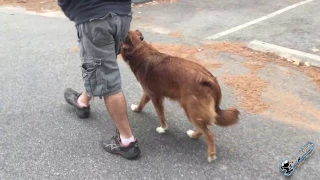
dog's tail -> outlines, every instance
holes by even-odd
[[[217,114],[215,124],[219,126],[224,127],[230,126],[236,124],[238,121],[240,112],[236,109],[234,108],[230,108],[225,110],[221,110],[218,106],[216,109]]]
[[[240,112],[235,108],[229,108],[225,110],[221,110],[219,106],[220,105],[221,95],[221,90],[216,78],[211,78],[214,80],[205,80],[201,82],[202,86],[204,86],[209,87],[212,94],[212,103],[210,107],[209,113],[211,114],[210,118],[210,122],[214,122],[216,125],[224,127],[231,126],[237,123],[238,121]]]

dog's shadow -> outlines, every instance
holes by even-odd
[[[179,162],[186,161],[186,163],[190,163],[190,162],[202,164],[207,161],[207,143],[205,137],[202,137],[196,140],[189,137],[186,132],[188,129],[192,129],[191,122],[188,128],[184,129],[175,122],[173,123],[174,119],[168,121],[168,125],[169,127],[164,134],[159,134],[155,129],[160,126],[160,122],[158,117],[155,112],[154,112],[148,108],[140,112],[130,112],[129,117],[135,136],[139,139],[139,143],[143,150],[146,156],[153,157],[157,156],[162,158],[175,159],[179,158]],[[166,116],[174,118],[173,114],[167,113],[166,112]],[[216,144],[216,150],[219,155],[220,149]],[[183,121],[188,121],[186,116]],[[220,161],[217,158],[216,162]]]

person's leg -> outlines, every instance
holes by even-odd
[[[114,122],[115,123],[120,134],[120,138],[123,139],[129,139],[133,137],[132,133],[127,114],[127,107],[126,100],[122,92],[120,92],[110,96],[105,96],[105,103],[109,113]],[[131,142],[124,144],[126,145],[130,143]]]
[[[90,106],[88,102],[88,104],[84,104],[81,102],[79,102],[80,98],[79,97],[87,93],[79,93],[76,91],[70,88],[68,88],[64,91],[64,95],[66,102],[74,107],[75,107],[76,115],[80,118],[88,118],[90,115]]]
[[[138,146],[138,141],[133,137],[127,115],[127,110],[125,98],[122,92],[120,72],[117,61],[117,54],[119,51],[120,40],[127,34],[130,22],[125,24],[121,22],[126,19],[128,20],[132,18],[123,18],[111,13],[104,17],[106,18],[93,20],[85,23],[78,26],[80,42],[80,55],[82,62],[82,75],[84,80],[84,84],[87,94],[83,93],[80,97],[79,101],[83,103],[88,103],[91,97],[104,97],[106,106],[112,119],[117,127],[117,133],[112,138],[102,141],[102,145],[105,150],[110,153],[118,154],[128,159],[133,159],[139,157],[141,152]],[[125,25],[127,27],[123,29]]]
[[[119,135],[114,136],[110,139],[104,140],[102,141],[102,145],[105,150],[110,153],[119,154],[124,157],[128,159],[134,159],[140,156],[141,152],[138,146],[138,142],[132,133],[127,114],[127,105],[124,94],[118,90],[113,93],[105,96],[104,95],[105,104],[107,109],[117,128]]]
[[[91,105],[89,105],[91,98],[88,94],[88,93],[84,91],[78,98],[77,102],[80,107],[88,107]]]
[[[102,144],[104,148],[107,152],[119,154],[128,159],[136,158],[140,156],[141,152],[138,146],[138,141],[133,137],[127,114],[127,106],[124,94],[122,93],[121,86],[121,79],[120,72],[118,67],[117,58],[117,54],[119,53],[120,43],[126,37],[130,27],[131,16],[114,16],[113,21],[109,21],[109,23],[115,23],[113,27],[116,26],[116,34],[112,37],[114,37],[113,51],[112,56],[108,56],[109,61],[103,61],[108,63],[103,66],[108,68],[102,71],[107,72],[108,86],[108,93],[105,94],[105,103],[110,115],[115,123],[120,134],[108,140],[103,141]]]
[[[81,24],[76,26],[77,30],[78,41],[78,45],[80,50],[79,53],[82,63],[82,74],[86,91],[80,93],[70,88],[65,89],[64,94],[65,100],[71,105],[75,107],[76,113],[79,118],[88,118],[90,115],[90,106],[89,101],[90,103],[91,98],[87,92],[91,90],[90,86],[88,82],[88,77],[89,71],[93,69],[94,59],[89,59],[85,57],[87,54],[91,54],[90,49],[91,51],[91,47],[85,46],[83,45],[87,42],[87,38],[84,33],[82,29],[83,29],[84,24]]]

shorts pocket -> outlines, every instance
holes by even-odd
[[[115,34],[115,27],[114,25],[117,21],[118,17],[116,14],[112,13],[108,13],[107,15],[101,18],[99,18],[91,19],[90,22],[86,23],[86,24],[90,30],[90,35],[87,36],[92,38],[92,43],[97,47],[102,47],[108,45],[114,44],[114,39],[113,35]]]
[[[82,72],[84,83],[85,88],[87,92],[90,96],[100,96],[102,95],[105,88],[104,84],[107,82],[103,82],[101,75],[100,67],[101,65],[101,59],[91,58],[86,58],[83,60],[82,67]]]
[[[94,32],[92,42],[95,46],[100,47],[106,46],[108,45],[112,45],[114,42],[113,36],[109,34],[106,32],[105,32],[98,28],[96,28],[95,30],[94,28],[93,34]]]

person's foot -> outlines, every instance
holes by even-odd
[[[139,157],[141,153],[141,152],[138,145],[138,142],[135,138],[135,141],[128,144],[129,145],[124,146],[121,142],[120,136],[118,132],[116,132],[118,133],[111,138],[112,139],[104,140],[102,141],[102,145],[105,150],[110,153],[121,155],[123,157],[127,159],[135,159]]]
[[[81,94],[70,88],[67,88],[64,93],[64,96],[67,103],[75,107],[76,109],[76,113],[79,118],[88,118],[90,115],[90,107],[80,107],[77,102],[78,99]]]

